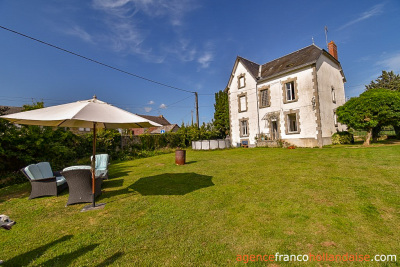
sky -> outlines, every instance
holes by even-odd
[[[236,57],[239,55],[259,64],[263,64],[312,44],[312,39],[318,47],[326,49],[325,25],[328,29],[328,41],[333,40],[338,46],[338,56],[347,80],[345,87],[346,97],[357,96],[364,91],[365,85],[376,79],[385,70],[400,73],[400,1],[396,0],[344,0],[267,1],[255,0],[243,1],[229,0],[84,0],[0,0],[0,26],[29,36],[117,69],[112,69],[0,28],[0,105],[19,106],[41,100],[48,106],[89,99],[95,95],[99,99],[137,114],[152,115],[163,115],[172,123],[189,123],[195,106],[194,92],[198,92],[200,123],[212,121],[214,111],[215,93],[226,88]]]

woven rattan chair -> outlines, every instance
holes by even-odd
[[[53,172],[49,163],[47,162],[41,162],[37,164],[32,164],[26,167],[21,169],[21,172],[27,177],[30,182],[32,189],[30,194],[29,199],[45,196],[56,196],[68,187],[66,180],[61,176],[60,172]]]
[[[92,177],[91,170],[87,169],[75,169],[63,171],[60,173],[64,176],[68,183],[69,191],[69,196],[68,201],[66,206],[73,204],[81,203],[85,203],[92,202]],[[95,197],[99,196],[101,193],[102,178],[100,177],[96,179]]]

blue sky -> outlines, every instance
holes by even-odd
[[[324,26],[328,26],[328,41],[334,40],[338,47],[338,55],[347,79],[345,86],[346,96],[358,96],[364,89],[364,85],[377,78],[383,70],[393,70],[400,74],[400,18],[400,0],[326,1],[282,1],[170,0],[86,0],[0,0],[0,25],[129,72],[179,88],[199,92],[200,121],[209,122],[213,117],[214,93],[225,88],[237,54],[258,63],[262,64],[310,45],[313,37],[317,47],[326,48]],[[47,106],[91,98],[95,93],[100,99],[138,114],[157,115],[162,114],[172,123],[190,122],[194,103],[193,94],[158,85],[112,70],[4,30],[0,28],[0,105],[20,106],[24,104],[43,100]]]

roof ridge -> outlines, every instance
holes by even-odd
[[[246,60],[257,65],[261,65],[257,63],[244,57],[238,55],[237,57],[241,58],[242,59]]]
[[[280,57],[267,62],[261,65],[263,66],[269,63],[280,59],[290,55],[298,52],[309,47],[314,46],[319,49],[322,50],[324,50],[320,48],[314,44],[311,44],[311,45],[304,47],[295,51]]]

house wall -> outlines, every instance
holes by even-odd
[[[320,100],[320,112],[322,129],[322,133],[323,145],[331,144],[331,138],[332,134],[339,130],[339,131],[346,130],[346,126],[339,123],[335,127],[334,118],[334,112],[337,108],[345,103],[344,79],[337,64],[332,61],[329,57],[322,55],[319,59],[316,64],[318,87],[318,92]],[[333,101],[332,96],[332,87],[335,89],[336,102]]]
[[[281,139],[297,146],[301,146],[312,147],[317,145],[316,126],[317,128],[315,112],[312,103],[312,99],[314,95],[314,90],[313,67],[307,67],[302,69],[285,75],[269,81],[261,82],[258,86],[259,90],[265,87],[269,87],[270,91],[270,107],[263,108],[259,109],[260,113],[259,119],[260,127],[260,132],[269,135],[270,133],[269,121],[265,120],[266,114],[274,113],[279,114],[280,138]],[[291,79],[295,79],[295,83],[297,87],[297,101],[288,103],[284,103],[284,98],[286,93],[283,88],[286,82]],[[295,134],[287,134],[286,130],[288,126],[286,120],[287,120],[286,115],[289,113],[294,113],[298,111],[299,119],[299,125],[300,132]]]
[[[258,118],[257,109],[257,99],[255,87],[256,87],[256,82],[255,78],[251,75],[240,61],[239,61],[234,73],[233,72],[233,76],[228,93],[229,100],[230,120],[230,124],[231,134],[230,132],[232,146],[236,146],[241,143],[244,139],[249,141],[249,146],[255,146],[255,138],[258,131],[257,116]],[[248,129],[249,133],[249,137],[240,137],[240,126],[239,122],[243,119],[248,119],[249,125]],[[243,112],[239,112],[238,96],[242,94],[246,94],[247,98],[247,111]],[[245,74],[245,87],[238,89],[238,78],[241,74]]]

